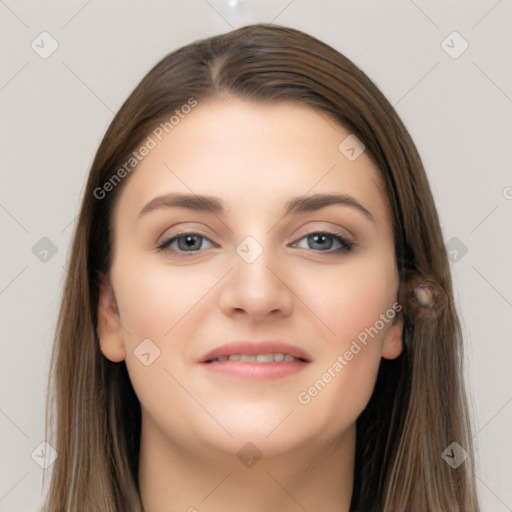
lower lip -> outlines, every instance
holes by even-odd
[[[306,367],[308,363],[296,361],[264,363],[228,361],[220,362],[200,363],[211,371],[242,378],[248,378],[266,380],[278,379],[298,373]]]

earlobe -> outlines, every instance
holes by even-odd
[[[398,357],[402,353],[403,347],[402,335],[403,331],[403,318],[402,314],[398,314],[400,315],[394,319],[397,320],[391,325],[385,337],[382,348],[382,357],[386,359],[394,359]]]
[[[126,355],[121,329],[119,314],[113,288],[109,276],[103,276],[100,283],[97,316],[97,332],[100,344],[101,351],[106,358],[113,362],[119,362],[124,360]]]

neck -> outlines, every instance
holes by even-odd
[[[240,512],[258,512],[264,511],[295,512],[321,510],[325,512],[348,512],[353,488],[356,425],[353,425],[330,444],[321,444],[312,440],[290,451],[269,457],[264,455],[259,459],[251,458],[251,447],[247,449],[248,457],[242,460],[235,454],[203,446],[199,442],[175,443],[143,414],[139,470],[139,487],[145,512]],[[240,448],[246,443],[240,442]]]

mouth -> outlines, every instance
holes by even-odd
[[[305,350],[298,346],[279,340],[265,340],[263,341],[233,341],[215,348],[204,355],[198,362],[202,363],[225,362],[260,363],[264,364],[280,362],[311,362],[311,357]]]
[[[299,372],[312,362],[311,357],[302,348],[280,341],[267,341],[255,342],[244,341],[240,342],[232,342],[221,346],[208,353],[198,362],[209,370],[233,377],[237,377],[268,380],[282,378]]]
[[[255,355],[245,354],[234,354],[227,356],[220,356],[203,362],[206,363],[210,363],[231,361],[235,361],[245,363],[265,363],[263,364],[279,362],[292,362],[292,361],[305,363],[310,362],[302,358],[297,358],[289,354],[277,353],[271,353],[267,354],[259,354]]]

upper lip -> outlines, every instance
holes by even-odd
[[[307,362],[311,362],[311,356],[305,351],[299,347],[283,341],[275,340],[265,340],[263,341],[234,341],[220,346],[210,351],[200,358],[200,362],[206,362],[224,356],[239,354],[253,355],[274,353],[281,353],[285,355],[290,355],[298,359],[301,359]]]

